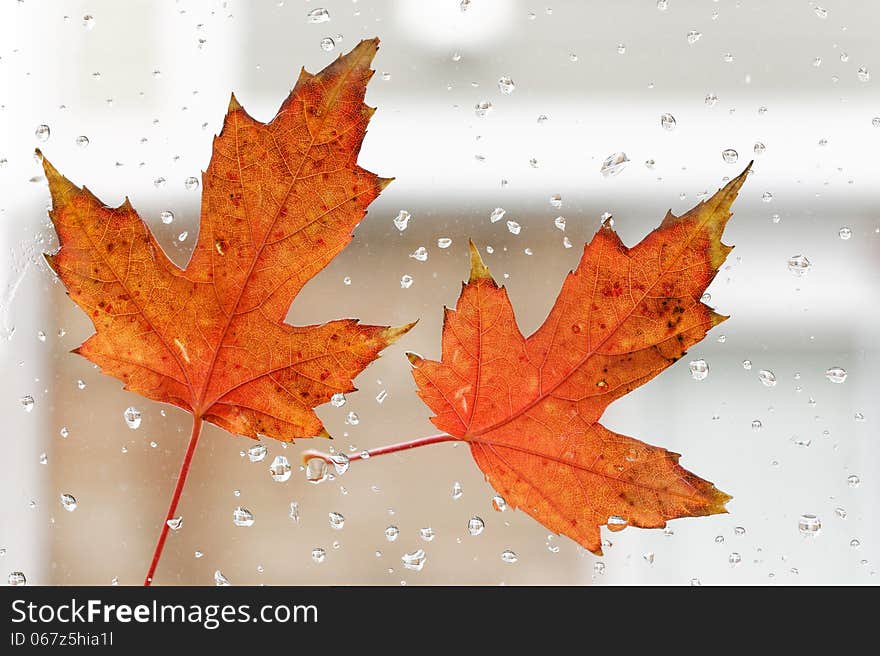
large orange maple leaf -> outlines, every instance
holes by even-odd
[[[328,434],[313,409],[336,393],[354,390],[352,379],[409,327],[369,326],[350,319],[297,328],[283,322],[291,303],[302,287],[351,241],[353,228],[362,220],[367,207],[390,181],[360,168],[356,161],[373,109],[362,103],[379,40],[364,41],[315,76],[304,71],[274,119],[265,124],[250,117],[232,96],[222,130],[214,141],[212,158],[204,176],[199,238],[188,266],[182,271],[169,260],[127,199],[117,208],[108,207],[85,188],[77,187],[43,159],[54,208],[49,212],[62,246],[47,259],[75,302],[89,314],[97,332],[75,351],[125,383],[125,388],[157,401],[172,403],[235,434],[253,437],[264,435],[284,441]]]
[[[445,309],[441,362],[409,354],[419,395],[434,412],[433,423],[448,434],[469,444],[473,457],[488,480],[510,506],[520,508],[556,533],[567,535],[595,554],[601,554],[600,525],[617,531],[627,526],[664,527],[667,519],[723,513],[730,496],[678,465],[679,455],[614,432],[598,423],[607,405],[664,371],[724,318],[700,300],[731,248],[720,241],[731,207],[749,168],[709,199],[681,216],[668,213],[661,225],[636,246],[628,249],[611,227],[602,227],[585,247],[579,266],[569,274],[545,323],[527,339],[520,332],[506,290],[496,284],[472,242],[470,280],[464,284],[455,310]]]

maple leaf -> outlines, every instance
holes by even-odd
[[[315,76],[304,70],[276,116],[265,125],[249,116],[232,95],[222,130],[214,141],[211,161],[204,175],[199,238],[188,266],[181,270],[170,261],[127,199],[117,208],[108,207],[85,188],[78,188],[43,159],[53,204],[50,214],[61,244],[57,253],[45,256],[75,302],[89,314],[97,332],[75,351],[123,381],[126,389],[157,401],[174,404],[235,434],[256,438],[260,434],[284,441],[328,434],[313,409],[336,393],[355,390],[351,380],[409,327],[370,326],[348,319],[299,328],[283,323],[291,303],[302,287],[351,241],[353,228],[361,221],[370,202],[391,182],[359,167],[356,161],[373,109],[362,103],[379,40],[364,41]]]
[[[435,414],[431,422],[450,435],[468,443],[478,467],[510,506],[522,509],[552,531],[569,536],[594,553],[601,555],[600,525],[616,531],[628,525],[648,528],[665,527],[667,519],[723,513],[730,496],[678,465],[679,455],[616,433],[598,423],[607,406],[672,365],[724,318],[700,301],[731,248],[720,241],[733,202],[752,164],[708,200],[679,217],[669,212],[661,224],[634,248],[626,248],[612,228],[603,226],[585,248],[578,267],[568,275],[555,304],[543,325],[527,339],[519,330],[506,289],[497,285],[471,242],[471,271],[454,310],[445,309],[440,362],[409,354],[419,395]]]

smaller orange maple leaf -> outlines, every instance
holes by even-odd
[[[579,266],[569,274],[545,323],[527,339],[520,333],[506,289],[497,285],[471,242],[471,271],[454,310],[445,309],[440,362],[409,354],[420,397],[436,414],[431,421],[444,432],[469,444],[477,465],[510,506],[522,509],[555,533],[567,535],[594,553],[601,555],[600,525],[616,531],[628,526],[662,528],[672,518],[723,513],[731,497],[678,464],[679,455],[611,431],[598,423],[607,406],[673,364],[712,327],[726,319],[700,301],[731,248],[720,241],[733,202],[751,166],[708,200],[679,217],[669,212],[659,227],[632,249],[626,247],[611,227],[602,227],[585,247]]]

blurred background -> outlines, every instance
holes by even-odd
[[[712,306],[732,317],[659,378],[610,406],[602,422],[608,427],[683,454],[682,464],[733,495],[728,515],[671,521],[667,531],[630,529],[612,535],[601,559],[548,532],[520,511],[493,511],[492,494],[465,447],[444,444],[354,464],[343,476],[312,486],[300,469],[284,484],[273,481],[267,469],[277,454],[297,464],[308,439],[288,447],[268,439],[266,459],[253,463],[245,452],[254,442],[206,427],[180,507],[184,527],[170,535],[156,583],[212,585],[218,569],[232,584],[725,584],[874,583],[880,552],[876,507],[880,485],[877,397],[880,254],[880,96],[879,7],[874,3],[852,1],[654,0],[603,2],[504,0],[67,1],[3,0],[0,11],[0,391],[4,431],[0,515],[0,573],[23,572],[30,584],[139,584],[143,579],[189,435],[190,415],[130,394],[70,351],[90,335],[92,326],[43,264],[39,253],[57,247],[46,213],[50,195],[32,150],[39,146],[62,172],[112,206],[128,196],[175,262],[185,265],[197,236],[200,190],[184,183],[205,168],[232,90],[251,115],[269,121],[304,66],[314,73],[367,36],[383,39],[366,102],[378,108],[359,159],[364,168],[397,179],[372,206],[349,247],[302,291],[287,320],[299,325],[352,315],[370,323],[421,323],[360,376],[344,406],[318,409],[339,451],[360,450],[436,432],[415,392],[404,350],[439,357],[442,305],[454,305],[468,266],[467,239],[473,237],[496,277],[507,285],[524,334],[538,327],[606,211],[626,244],[633,245],[671,209],[681,214],[756,159],[724,239],[737,246],[710,289]],[[421,548],[427,556],[422,571],[406,570],[400,557]],[[687,361],[703,358],[710,367],[706,379],[694,380]],[[232,525],[237,505],[254,512],[253,527]],[[129,428],[122,414],[131,405],[143,415],[139,428]],[[625,166],[601,173],[604,159],[622,154]],[[412,214],[405,232],[392,223],[402,209]],[[478,537],[467,532],[472,515],[487,525]],[[845,383],[828,381],[832,366],[846,370]],[[72,513],[59,502],[62,493],[77,499]],[[344,515],[344,528],[331,528],[330,512]],[[761,384],[761,370],[774,372],[776,386]],[[503,221],[489,222],[496,207],[507,210]],[[515,564],[501,560],[505,549],[518,554]],[[291,501],[298,504],[300,521],[289,518]],[[426,262],[409,256],[424,245]]]

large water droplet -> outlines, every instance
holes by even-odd
[[[688,44],[692,45],[699,41],[702,36],[701,32],[694,30],[692,30],[687,33],[686,39]]]
[[[767,387],[773,387],[777,384],[777,380],[775,375],[772,371],[768,370],[760,370],[758,376],[760,381]]]
[[[249,527],[253,525],[255,521],[255,518],[252,512],[248,509],[238,505],[233,512],[233,518],[232,520],[234,525],[240,527]]]
[[[668,113],[663,113],[660,118],[661,125],[665,130],[670,131],[674,130],[677,124],[676,120],[672,114]]]
[[[183,525],[183,516],[179,516],[170,519],[166,521],[167,526],[172,530],[179,530]]]
[[[135,406],[129,406],[124,412],[124,419],[127,425],[130,429],[135,430],[140,427],[142,420],[141,412]]]
[[[630,160],[629,160],[624,152],[619,152],[609,155],[603,162],[599,172],[605,177],[612,177],[618,175],[626,166]]]
[[[341,530],[344,526],[345,520],[344,516],[340,513],[336,512],[331,512],[328,514],[329,520],[329,524],[332,529],[337,530]]]
[[[472,536],[476,536],[481,534],[485,528],[485,524],[481,517],[474,516],[469,519],[467,527],[469,534]]]
[[[727,148],[722,153],[722,157],[725,162],[731,164],[738,162],[738,154],[736,150]]]
[[[446,237],[438,238],[437,243],[438,248],[445,249],[451,246],[453,242],[451,238]]]
[[[409,257],[416,260],[420,262],[425,262],[428,258],[428,254],[427,249],[423,246],[421,246],[411,253],[410,253]]]
[[[499,221],[503,218],[506,213],[504,209],[500,207],[496,207],[490,214],[490,222],[495,223]]]
[[[480,118],[484,118],[492,111],[493,107],[492,103],[489,101],[484,101],[476,104],[474,109],[476,116]]]
[[[505,76],[498,79],[498,87],[501,93],[506,95],[510,95],[515,90],[516,86],[514,82],[510,77]]]
[[[838,366],[834,366],[826,370],[825,375],[827,379],[831,382],[836,384],[840,384],[844,382],[848,375],[846,370]]]
[[[393,220],[394,225],[401,232],[407,229],[409,222],[411,218],[411,214],[405,210],[400,210],[397,216]]]
[[[88,146],[90,142],[87,136],[81,135],[75,138],[75,143],[79,148],[84,149]]]
[[[757,432],[761,430],[763,426],[762,422],[758,419],[756,419],[751,422],[751,426],[753,430]]]
[[[307,21],[310,23],[317,24],[330,21],[330,15],[328,10],[324,8],[316,8],[311,10],[307,14]]]
[[[850,227],[844,226],[839,229],[838,235],[841,240],[849,240],[852,236],[852,231]]]
[[[346,403],[346,399],[343,393],[335,393],[331,396],[330,401],[331,405],[335,407],[341,407]]]
[[[291,465],[286,457],[279,455],[274,458],[269,468],[269,472],[272,479],[277,482],[286,482],[291,477],[292,471]]]
[[[35,403],[34,397],[30,395],[26,395],[20,398],[20,402],[25,411],[29,413],[33,410]]]
[[[788,269],[797,276],[801,277],[807,274],[811,266],[810,262],[806,256],[799,254],[790,257],[787,263]]]
[[[742,559],[740,554],[736,552],[732,552],[728,557],[728,561],[731,566],[738,566],[741,562]]]
[[[861,481],[859,476],[853,474],[853,475],[848,476],[847,481],[848,487],[855,488],[859,486]]]
[[[406,289],[410,288],[414,284],[414,277],[408,274],[404,274],[400,280],[400,284],[401,288]]]
[[[817,534],[822,528],[821,520],[816,515],[810,514],[802,514],[798,521],[798,528],[801,534],[813,536]]]
[[[509,219],[506,223],[508,230],[511,234],[518,235],[521,231],[521,225],[517,222]]]
[[[418,549],[412,552],[406,553],[401,557],[404,567],[409,570],[418,571],[422,570],[426,561],[426,554],[423,549]]]
[[[507,510],[507,504],[504,498],[499,495],[495,495],[491,500],[492,506],[494,510],[499,512],[503,512]]]
[[[326,52],[334,51],[336,44],[333,38],[329,36],[326,36],[321,39],[320,44],[321,49]]]
[[[20,571],[12,571],[8,576],[7,582],[9,586],[22,586],[26,585],[27,581],[26,577],[24,573]]]
[[[509,549],[501,552],[501,559],[504,563],[509,564],[513,564],[518,561],[518,557],[516,553]]]
[[[689,367],[692,378],[699,381],[703,380],[709,375],[709,365],[703,358],[689,362]]]
[[[319,547],[317,547],[312,550],[311,555],[313,561],[318,564],[323,563],[326,557],[326,553],[324,549]]]
[[[35,136],[39,142],[46,142],[49,138],[51,134],[51,131],[48,125],[42,124],[37,126],[35,130]]]
[[[251,446],[247,450],[247,456],[250,462],[259,462],[265,459],[268,452],[267,447],[263,444],[256,444]]]
[[[319,484],[328,478],[328,467],[323,458],[316,457],[308,460],[306,464],[305,471],[307,481],[313,484]]]
[[[172,211],[168,210],[165,210],[160,213],[160,219],[162,223],[167,225],[172,223],[174,219],[174,215]]]
[[[435,533],[431,527],[422,527],[419,532],[421,539],[427,542],[433,541],[435,537]]]
[[[397,540],[399,535],[399,530],[397,526],[391,525],[386,528],[384,532],[385,537],[388,542],[393,542]]]
[[[870,79],[870,73],[866,67],[862,66],[857,71],[857,75],[858,79],[862,82],[868,82]]]
[[[77,508],[78,504],[77,501],[73,495],[66,493],[60,494],[60,502],[63,508],[69,512],[73,512]]]
[[[345,454],[340,452],[330,456],[331,463],[332,463],[337,474],[341,476],[347,472],[350,466],[350,458]]]

